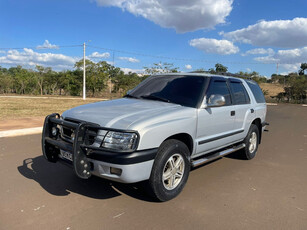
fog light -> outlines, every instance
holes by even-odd
[[[110,173],[113,174],[120,176],[122,173],[122,169],[118,168],[115,168],[111,167],[110,169]]]
[[[52,128],[51,132],[53,136],[56,136],[58,132],[58,129],[56,127],[52,127]]]

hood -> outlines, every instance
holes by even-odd
[[[114,100],[98,102],[79,106],[66,111],[62,114],[63,118],[72,118],[86,121],[98,124],[103,127],[122,129],[128,129],[134,123],[136,123],[141,120],[146,120],[156,116],[165,114],[170,113],[182,108],[183,106],[174,104],[157,101],[141,99],[122,98]]]

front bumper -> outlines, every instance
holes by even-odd
[[[66,163],[71,164],[77,176],[81,178],[86,179],[93,175],[125,183],[132,183],[148,179],[150,175],[154,159],[158,149],[140,150],[142,151],[118,152],[111,151],[102,148],[93,146],[89,141],[89,133],[94,129],[101,129],[114,131],[114,129],[105,128],[95,124],[82,121],[76,123],[60,119],[59,114],[51,114],[45,119],[42,137],[42,148],[43,154],[48,161],[52,162],[56,162],[61,159],[61,151],[72,153],[72,161],[66,160]],[[55,136],[52,135],[52,127],[59,127],[59,126],[68,128],[73,130],[75,136],[73,141],[68,141],[64,139],[58,134]],[[117,170],[117,173],[112,172],[112,168]]]

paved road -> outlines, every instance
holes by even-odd
[[[264,134],[263,142],[259,149],[257,157],[251,161],[238,160],[235,156],[226,157],[192,171],[186,187],[179,197],[166,203],[156,203],[146,196],[144,189],[138,185],[123,185],[96,178],[85,181],[77,178],[70,169],[60,164],[49,163],[41,156],[40,141],[40,136],[36,135],[10,138],[0,138],[0,229],[124,229],[263,229],[307,229],[307,112],[306,107],[291,105],[269,106],[268,119],[270,132]]]

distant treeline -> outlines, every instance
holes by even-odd
[[[78,62],[76,61],[74,70],[66,70],[58,72],[54,71],[50,67],[36,66],[35,70],[30,69],[26,69],[21,66],[13,67],[7,69],[0,67],[0,93],[5,94],[22,94],[45,95],[64,95],[79,96],[82,94],[83,76],[83,59]],[[104,91],[109,91],[110,87],[110,82],[112,82],[112,88],[113,92],[125,93],[128,89],[132,88],[141,82],[143,78],[134,73],[125,74],[121,69],[113,66],[104,61],[96,63],[86,59],[86,84],[87,94],[90,96],[99,96]]]
[[[21,66],[6,68],[0,67],[0,94],[22,94],[45,95],[64,95],[79,96],[82,94],[83,76],[83,59],[75,63],[74,70],[66,70],[58,72],[49,67],[36,66],[35,70],[31,69],[26,69]],[[119,68],[112,65],[104,61],[95,63],[86,59],[86,87],[88,96],[101,96],[103,92],[110,92],[111,88],[113,93],[117,93],[121,95],[125,94],[128,90],[133,88],[143,80],[150,75],[158,73],[163,73],[178,72],[178,67],[174,67],[172,63],[155,63],[150,67],[144,67],[145,74],[141,76],[134,72],[125,73]],[[303,103],[306,101],[307,81],[307,75],[304,74],[307,69],[307,63],[302,63],[298,73],[291,73],[287,75],[279,75],[273,74],[270,80],[256,72],[239,72],[233,75],[237,77],[247,77],[254,80],[259,83],[278,83],[284,86],[284,91],[275,96],[276,101],[281,101],[295,103]],[[217,63],[214,68],[207,69],[199,69],[192,72],[200,73],[209,73],[214,74],[227,72],[228,68],[221,64]]]

